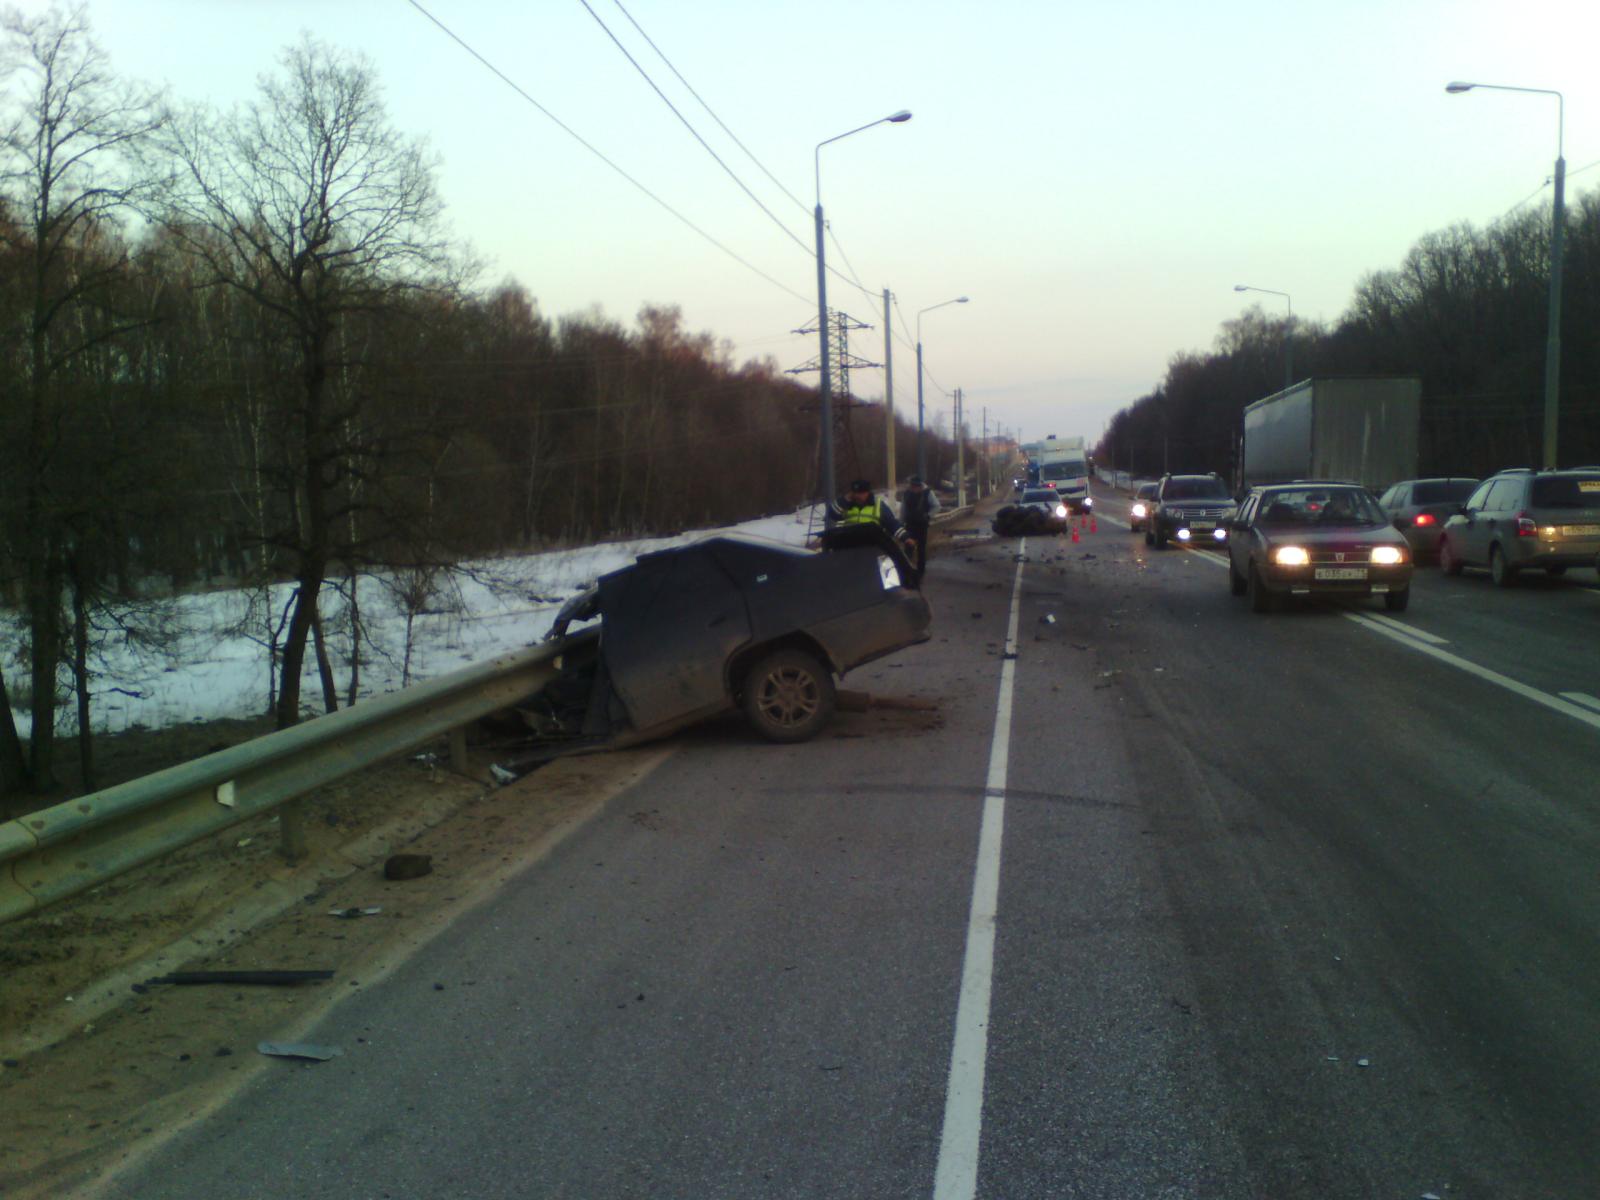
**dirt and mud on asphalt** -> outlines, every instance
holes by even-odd
[[[290,868],[279,856],[276,818],[259,818],[123,876],[81,897],[0,927],[0,1195],[9,1200],[92,1196],[101,1180],[216,1108],[259,1071],[285,1065],[258,1052],[260,1042],[296,1042],[339,1000],[376,982],[474,905],[483,901],[674,751],[693,750],[696,739],[747,735],[736,721],[689,731],[670,741],[624,751],[558,760],[504,788],[488,782],[489,751],[475,752],[471,778],[444,766],[444,751],[390,763],[307,797],[304,822],[310,845],[302,864]],[[820,738],[819,753],[830,738],[894,737],[937,728],[943,718],[934,700],[856,695]],[[332,978],[288,986],[151,983],[153,976],[195,971],[332,971]],[[429,856],[429,873],[400,882],[384,879],[384,860],[399,851]]]

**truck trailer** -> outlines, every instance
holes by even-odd
[[[1414,376],[1369,376],[1307,379],[1244,408],[1240,487],[1310,478],[1353,481],[1375,491],[1417,475],[1421,396],[1421,380]]]

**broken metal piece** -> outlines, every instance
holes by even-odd
[[[322,1045],[307,1043],[279,1043],[263,1041],[257,1044],[258,1052],[270,1056],[318,1061],[326,1061],[343,1054],[343,1048],[335,1045]]]
[[[204,984],[245,984],[283,986],[331,979],[335,972],[331,970],[223,970],[176,972],[146,980],[147,984],[197,985]]]

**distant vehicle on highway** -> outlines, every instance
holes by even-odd
[[[1380,502],[1396,528],[1406,537],[1416,563],[1436,558],[1444,525],[1481,482],[1477,478],[1442,477],[1402,481],[1394,484],[1381,495]]]
[[[991,523],[995,532],[1002,536],[1020,536],[1059,532],[1067,527],[1071,509],[1054,489],[1030,487],[1024,490],[1016,502],[1004,506],[997,511]]]
[[[1157,483],[1152,482],[1140,485],[1136,492],[1135,497],[1130,507],[1130,530],[1137,533],[1145,529],[1152,503],[1158,487]]]
[[[1219,543],[1227,536],[1222,523],[1234,512],[1234,504],[1227,487],[1220,475],[1214,474],[1166,475],[1157,483],[1157,490],[1150,502],[1145,538],[1147,544],[1164,549],[1170,541]]]
[[[1388,611],[1404,611],[1408,606],[1413,567],[1409,546],[1365,488],[1353,483],[1305,481],[1252,489],[1227,524],[1230,588],[1234,595],[1249,595],[1253,612],[1264,613],[1278,608],[1286,597],[1351,597],[1382,595]]]
[[[1446,521],[1439,545],[1440,566],[1447,574],[1458,575],[1465,566],[1485,566],[1496,585],[1512,585],[1521,570],[1532,567],[1558,577],[1570,567],[1595,564],[1600,553],[1600,467],[1543,472],[1521,469],[1503,471],[1480,484],[1458,511]]]

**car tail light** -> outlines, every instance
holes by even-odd
[[[1538,531],[1537,524],[1525,511],[1515,517],[1516,525],[1516,532],[1518,537],[1538,537]]]
[[[1426,527],[1436,525],[1436,518],[1431,514],[1424,512],[1417,515],[1414,519],[1414,525],[1417,527]]]

